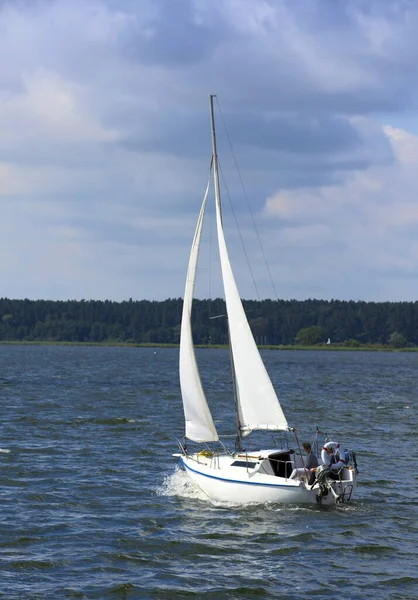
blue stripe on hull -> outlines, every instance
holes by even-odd
[[[239,480],[234,480],[218,477],[204,473],[200,471],[193,469],[185,463],[182,457],[179,457],[184,467],[189,470],[202,476],[224,482],[231,483],[249,485],[255,486],[272,487],[284,487],[290,490],[294,490],[296,491],[300,490],[300,486],[292,486],[285,484],[265,483],[261,483]]]

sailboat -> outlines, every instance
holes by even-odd
[[[214,114],[214,96],[210,95],[210,110],[212,141],[212,153],[211,168],[213,172],[216,206],[216,226],[228,325],[233,384],[235,399],[237,434],[234,450],[228,450],[219,437],[203,388],[194,351],[191,321],[193,298],[201,237],[210,183],[209,179],[198,218],[188,264],[181,324],[179,369],[181,393],[185,417],[185,439],[179,442],[180,452],[173,453],[189,476],[209,498],[215,501],[238,503],[320,503],[324,504],[348,502],[353,498],[356,486],[357,468],[355,453],[326,438],[322,451],[323,464],[317,467],[315,481],[305,466],[305,459],[299,443],[296,429],[289,426],[251,331],[241,300],[230,262],[223,227]],[[275,433],[286,432],[285,437],[294,440],[293,446],[289,441],[274,449],[244,449],[243,441],[250,433],[259,430]],[[196,451],[189,451],[188,442],[198,443]]]

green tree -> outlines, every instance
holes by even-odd
[[[297,344],[305,345],[309,346],[324,342],[326,335],[324,328],[315,324],[314,326],[307,327],[300,329],[296,336],[295,340]]]
[[[402,334],[397,332],[394,332],[390,335],[389,340],[389,344],[394,348],[398,348],[405,347],[405,346],[407,342],[407,338],[403,335]]]

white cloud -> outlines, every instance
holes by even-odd
[[[410,164],[412,165],[416,165],[418,161],[418,137],[404,130],[387,125],[383,127],[383,130],[390,139],[395,151],[397,159],[401,165],[406,165]]]
[[[337,288],[342,284],[338,281],[342,277],[351,280],[347,290],[356,286],[361,293],[355,296],[367,299],[414,299],[418,290],[409,281],[410,276],[418,274],[418,246],[416,239],[418,221],[418,136],[385,125],[384,131],[389,135],[397,161],[392,166],[371,168],[366,172],[350,174],[342,184],[280,192],[267,199],[265,211],[267,216],[277,218],[283,227],[284,235],[279,244],[301,248],[301,241],[307,230],[323,250],[317,257],[310,255],[313,266],[309,275],[303,272],[302,276],[314,281],[320,279],[325,257],[328,264],[331,256],[334,263],[331,271],[327,270],[330,279],[338,282]],[[405,288],[398,284],[403,278],[408,283]],[[341,297],[336,288],[330,296]],[[394,269],[398,286],[393,286]],[[378,293],[375,280],[380,280]],[[291,222],[293,226],[289,229],[285,222]],[[312,223],[307,229],[306,220]],[[316,262],[321,257],[322,263]]]
[[[116,140],[118,136],[117,132],[104,128],[82,103],[82,87],[66,80],[57,74],[40,69],[27,74],[22,75],[20,90],[14,93],[3,93],[0,97],[0,113],[2,117],[2,144],[23,143],[32,139],[39,141],[54,140],[58,139],[63,143],[74,141],[80,143],[92,141],[109,141]]]

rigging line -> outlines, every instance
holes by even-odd
[[[226,125],[219,102],[216,96],[216,101],[223,125],[230,148],[233,158],[234,162],[239,178],[251,217],[256,234],[258,242],[260,246],[264,261],[275,296],[276,300],[278,300],[278,296],[267,260],[261,240],[256,223],[252,210],[240,170],[237,161],[235,153],[233,147]]]
[[[259,301],[261,301],[261,299],[255,279],[251,266],[245,245],[238,222],[237,218],[232,202],[226,182],[223,171],[218,158],[218,165],[222,178],[223,184],[225,188],[228,198],[231,209],[235,222],[241,242],[246,260],[251,276],[256,293]]]

